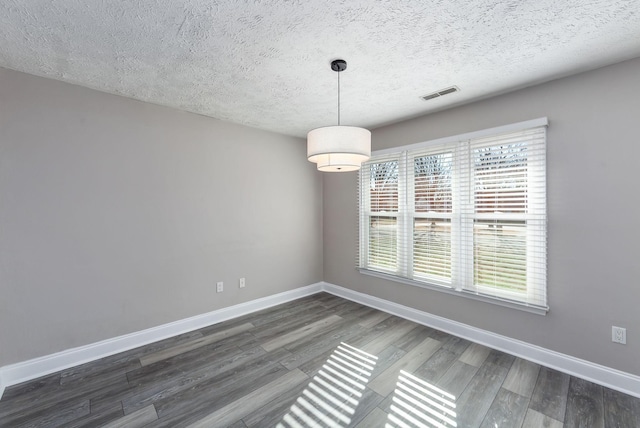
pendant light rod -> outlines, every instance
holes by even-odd
[[[337,125],[340,126],[340,72],[346,70],[347,66],[346,60],[338,59],[331,62],[331,69],[337,73],[337,85],[338,89],[337,106]]]

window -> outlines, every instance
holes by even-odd
[[[360,230],[359,267],[362,273],[378,274],[429,287],[495,301],[511,306],[526,306],[537,312],[546,312],[546,118],[460,136],[375,153],[360,169]]]

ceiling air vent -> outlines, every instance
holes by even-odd
[[[425,101],[440,97],[451,93],[457,92],[460,90],[457,86],[454,86],[434,92],[421,97]]]

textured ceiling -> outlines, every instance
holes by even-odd
[[[329,69],[331,59],[345,58],[349,68],[341,74],[343,124],[374,127],[563,76],[640,56],[640,0],[339,0],[323,1],[283,0],[219,1],[213,0],[97,1],[75,0],[0,0],[0,66],[238,123],[301,137],[314,127],[336,124],[336,74]],[[461,92],[430,101],[421,101],[420,96],[457,84]]]

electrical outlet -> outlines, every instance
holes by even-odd
[[[245,278],[240,278],[239,281],[239,288],[244,288],[245,286]]]
[[[626,328],[612,326],[612,341],[616,343],[625,344],[626,344]]]
[[[223,292],[223,282],[217,282],[216,289],[216,290],[218,293]]]

